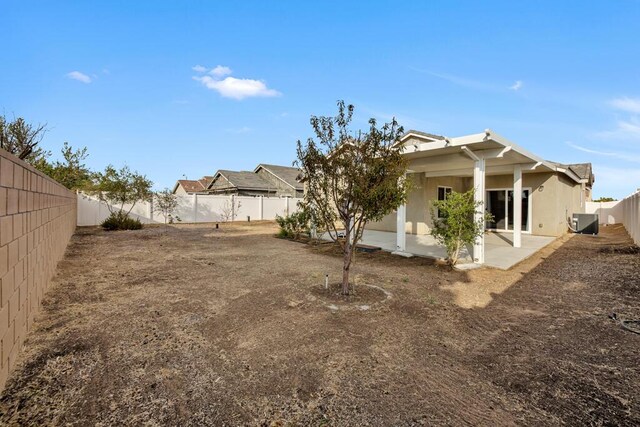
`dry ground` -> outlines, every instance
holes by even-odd
[[[623,318],[640,318],[640,255],[629,250],[630,243],[622,227],[607,227],[599,237],[577,236],[560,240],[510,271],[482,270],[456,273],[422,258],[406,259],[385,254],[359,255],[354,268],[357,295],[349,301],[321,290],[325,272],[338,281],[341,261],[329,245],[313,246],[273,238],[275,227],[269,223],[225,225],[217,231],[210,226],[153,227],[133,232],[105,232],[91,227],[77,230],[19,362],[0,398],[0,424],[11,425],[558,425],[640,425],[640,336],[624,330],[607,316],[614,310]]]

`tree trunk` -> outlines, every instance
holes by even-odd
[[[351,247],[349,242],[345,248],[343,263],[343,268],[342,291],[342,295],[349,295],[349,279],[350,259],[350,255]]]
[[[351,250],[352,252],[351,236],[349,230],[349,223],[347,220],[347,226],[345,232],[345,241],[343,257],[343,268],[342,291],[342,295],[349,295],[349,271],[351,260]]]

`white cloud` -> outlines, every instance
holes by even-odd
[[[604,156],[632,162],[640,163],[640,155],[637,155],[630,153],[625,154],[616,152],[612,152],[596,150],[580,146],[571,142],[566,142],[567,145],[577,150],[591,154],[595,154],[600,156]]]
[[[523,84],[523,82],[519,80],[517,80],[513,85],[509,87],[510,90],[517,91],[522,88]]]
[[[232,70],[228,67],[220,65],[218,65],[209,72],[212,75],[220,77],[232,74]]]
[[[617,121],[615,129],[606,131],[603,131],[596,134],[597,137],[615,140],[640,140],[640,122],[637,118],[633,117],[629,120],[619,120]]]
[[[72,71],[66,75],[68,78],[82,82],[86,84],[91,83],[92,81],[91,77],[81,72],[77,71]]]
[[[636,98],[622,97],[621,98],[617,98],[610,101],[609,100],[609,104],[615,108],[620,110],[632,113],[640,113],[640,99]]]
[[[240,79],[229,76],[221,80],[216,79],[209,76],[194,76],[193,79],[200,82],[209,89],[217,91],[221,96],[240,100],[251,97],[273,97],[280,96],[281,93],[273,89],[268,88],[265,83],[259,80],[249,79]]]
[[[199,73],[203,73],[207,71],[207,70],[208,69],[203,66],[200,65],[196,65],[192,67],[192,70]]]

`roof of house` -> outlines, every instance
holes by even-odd
[[[595,180],[593,175],[591,163],[582,163],[578,164],[569,164],[568,167],[577,175],[582,179]]]
[[[438,135],[420,131],[415,130],[411,129],[404,133],[403,138],[406,136],[411,134],[428,138],[440,140],[444,140],[445,136]]]
[[[240,189],[253,189],[266,190],[273,189],[273,185],[268,182],[255,173],[250,171],[241,171],[219,170],[214,177],[208,187],[210,189],[212,184],[221,176],[227,180],[231,186]]]
[[[299,190],[303,190],[303,184],[297,179],[300,174],[300,169],[293,167],[265,164],[259,164],[254,171],[255,172],[262,168],[268,171],[291,187]]]
[[[178,186],[183,186],[182,187],[187,193],[202,191],[206,188],[205,187],[201,182],[200,180],[178,180],[175,186],[174,187],[174,192],[175,192]]]
[[[557,162],[547,161],[561,168],[567,169],[574,173],[579,179],[586,180],[589,184],[593,184],[595,180],[595,176],[594,176],[591,163],[568,164],[564,164]]]
[[[204,176],[204,177],[198,180],[198,183],[199,181],[205,190],[213,180],[214,178],[214,176]]]

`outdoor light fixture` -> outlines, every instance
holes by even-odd
[[[544,189],[544,185],[540,185],[539,189],[537,190],[540,192],[542,192]]]

